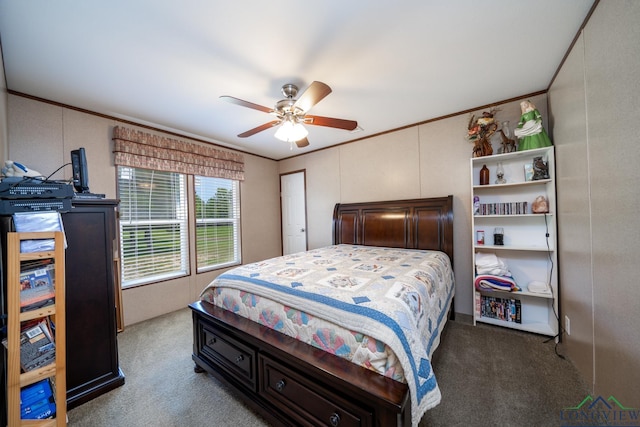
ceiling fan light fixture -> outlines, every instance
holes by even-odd
[[[308,111],[319,102],[332,92],[331,88],[323,82],[313,81],[296,100],[299,88],[293,84],[285,84],[282,88],[282,93],[286,98],[277,102],[274,108],[270,108],[230,96],[221,96],[221,98],[231,103],[263,112],[273,115],[276,119],[251,129],[238,135],[239,138],[245,138],[274,127],[278,126],[274,136],[281,141],[288,142],[292,150],[294,145],[301,149],[309,145],[307,138],[308,132],[304,124],[354,131],[358,126],[356,121],[322,116],[309,115]]]
[[[283,122],[276,132],[274,136],[278,139],[285,142],[295,142],[307,137],[308,133],[307,129],[303,125],[292,120],[284,120]]]

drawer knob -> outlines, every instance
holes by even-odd
[[[286,384],[284,380],[285,379],[282,379],[276,383],[276,387],[277,391],[282,392]]]
[[[241,354],[236,357],[235,362],[237,364],[241,363],[244,359],[244,356]]]
[[[340,421],[340,417],[338,413],[333,413],[329,418],[329,419],[331,426],[336,427],[339,425]]]
[[[216,343],[216,341],[217,341],[215,337],[213,337],[208,341],[208,345],[212,345]]]

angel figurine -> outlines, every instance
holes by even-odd
[[[536,108],[534,104],[527,100],[520,103],[522,115],[514,133],[520,140],[518,147],[518,151],[522,151],[527,150],[551,146],[551,141],[542,125],[542,116]]]

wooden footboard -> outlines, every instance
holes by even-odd
[[[411,405],[407,385],[383,376],[345,360],[205,302],[199,301],[191,304],[193,319],[193,358],[198,370],[202,369],[236,388],[244,395],[247,403],[273,425],[286,426],[411,426]]]

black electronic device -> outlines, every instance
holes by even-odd
[[[48,199],[42,198],[36,199],[4,199],[0,200],[0,215],[11,215],[15,213],[28,212],[32,213],[39,212],[53,211],[66,212],[70,211],[72,206],[70,198],[52,198]]]
[[[47,181],[35,178],[19,177],[6,177],[0,183],[0,199],[11,199],[62,198],[72,198],[74,193],[72,186],[67,183],[63,183]]]
[[[79,149],[71,151],[71,156],[73,179],[73,185],[75,189],[78,193],[89,193],[88,172],[87,163],[86,158],[85,149],[81,147]]]
[[[100,194],[85,192],[87,193],[75,193],[73,197],[75,199],[103,199],[105,198],[105,194]]]

